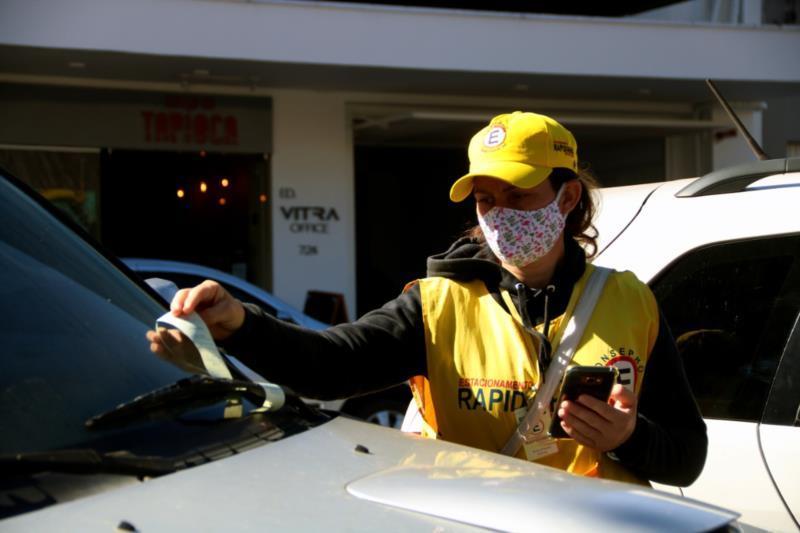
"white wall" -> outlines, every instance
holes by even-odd
[[[770,158],[777,158],[791,156],[787,153],[788,143],[800,143],[800,95],[789,98],[768,100],[768,106],[764,114],[764,148]],[[792,157],[800,157],[800,154],[796,154]]]
[[[352,137],[343,97],[336,94],[296,91],[274,91],[273,95],[273,156],[271,160],[272,195],[270,199],[273,234],[273,292],[302,310],[308,289],[344,293],[350,319],[354,318],[355,304],[355,217],[353,156]],[[335,210],[338,219],[321,220],[313,210],[291,209],[315,206],[323,209],[323,219],[332,216],[331,209]],[[308,231],[312,227],[327,234]]]
[[[678,3],[637,14],[631,17],[644,20],[654,20],[694,22],[705,22],[729,24],[757,25],[762,23],[762,0],[692,0]]]
[[[414,68],[460,71],[650,77],[654,78],[800,81],[800,31],[795,27],[752,27],[656,22],[633,19],[550,17],[524,14],[413,9],[300,2],[234,2],[181,0],[4,0],[0,1],[0,44],[129,52],[138,53],[311,64]]]
[[[756,161],[757,159],[744,137],[740,135],[734,124],[720,106],[714,106],[712,114],[713,121],[727,121],[731,124],[729,128],[720,129],[712,133],[712,159],[713,169],[717,170],[729,166]],[[745,127],[758,144],[763,146],[762,122],[763,112],[758,106],[747,106],[747,107],[732,105],[737,115]]]
[[[631,18],[646,20],[660,20],[676,22],[681,21],[687,22],[694,21],[710,21],[710,0],[690,0],[647,11],[631,16]]]

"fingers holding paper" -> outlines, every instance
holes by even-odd
[[[213,338],[218,341],[223,340],[228,337],[241,327],[244,321],[245,313],[243,305],[223,288],[218,282],[207,280],[190,289],[182,289],[177,292],[170,305],[171,313],[178,317],[189,314],[196,311],[206,324]]]

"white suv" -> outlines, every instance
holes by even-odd
[[[703,475],[682,494],[742,511],[742,521],[771,530],[797,531],[800,519],[800,426],[800,182],[800,158],[761,161],[715,172],[700,178],[602,189],[597,225],[601,238],[595,264],[631,271],[651,286],[676,339],[691,385],[709,429],[709,453]]]

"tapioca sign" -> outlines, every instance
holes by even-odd
[[[146,143],[159,144],[193,144],[219,146],[235,146],[239,144],[239,128],[236,116],[217,111],[214,97],[187,95],[166,95],[165,100],[165,110],[154,110],[146,109],[141,111],[143,138]]]
[[[119,149],[178,151],[202,151],[225,153],[268,154],[272,151],[272,101],[266,97],[198,94],[189,92],[171,93],[34,85],[0,84],[0,144],[85,147]]]

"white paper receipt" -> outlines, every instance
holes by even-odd
[[[217,348],[209,330],[206,325],[197,313],[193,312],[183,317],[176,317],[169,312],[156,319],[156,326],[178,329],[182,333],[192,341],[199,352],[204,367],[212,377],[232,379],[232,375]]]

